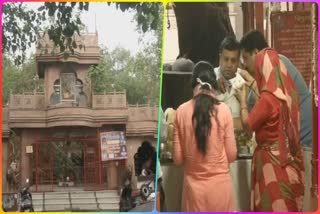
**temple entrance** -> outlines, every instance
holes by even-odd
[[[34,186],[33,191],[64,191],[69,189],[94,190],[103,190],[108,179],[104,177],[105,180],[102,181],[101,170],[101,160],[100,160],[98,143],[94,140],[68,140],[62,139],[60,140],[53,140],[34,144],[34,152],[32,157],[33,161],[33,182]]]
[[[60,187],[66,187],[83,186],[83,171],[84,161],[83,148],[83,144],[76,141],[64,141],[60,142],[51,142],[50,144],[53,148],[53,177],[56,185]]]

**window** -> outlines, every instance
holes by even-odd
[[[75,95],[76,90],[75,92],[76,78],[75,73],[62,73],[60,74],[61,84],[61,89],[62,101],[75,101],[76,96]]]
[[[54,105],[59,104],[61,101],[61,96],[60,92],[61,90],[60,79],[57,79],[54,83],[53,90],[54,88],[54,91],[51,96],[50,101],[51,104]]]
[[[76,103],[77,106],[82,107],[86,107],[87,105],[87,98],[83,90],[83,83],[80,79],[76,79],[76,77],[75,73],[68,72],[70,73],[61,73],[60,78],[60,79],[55,80],[53,87],[54,91],[51,96],[50,101],[51,105],[55,105],[60,103],[63,102],[71,102]]]

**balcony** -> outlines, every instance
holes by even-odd
[[[99,109],[118,108],[127,108],[126,92],[112,92],[114,93],[109,93],[97,94],[93,95],[92,100],[92,108],[95,109]]]
[[[10,110],[45,110],[59,108],[74,107],[78,106],[76,102],[66,102],[60,103],[56,105],[50,105],[46,107],[45,102],[45,97],[44,93],[23,93],[25,94],[11,95],[9,105]],[[126,92],[114,92],[110,93],[96,94],[92,95],[92,109],[127,109]]]
[[[147,135],[152,136],[156,136],[157,132],[158,110],[157,106],[143,105],[127,105],[126,92],[113,92],[111,93],[96,94],[92,95],[92,100],[91,107],[77,107],[76,103],[68,102],[55,105],[46,106],[45,101],[45,95],[40,93],[28,93],[17,95],[11,95],[10,98],[9,107],[3,110],[3,115],[8,115],[3,119],[3,123],[8,124],[7,127],[14,128],[42,128],[64,126],[75,126],[100,127],[105,124],[126,124],[128,136],[143,136]],[[3,125],[3,129],[7,126]]]
[[[157,130],[158,124],[157,126],[158,120],[158,110],[157,106],[143,105],[130,105],[128,106],[129,112],[129,118],[127,126],[127,135],[130,136],[145,136],[147,135],[157,137]]]
[[[77,102],[63,102],[56,105],[52,105],[46,106],[45,101],[45,95],[40,93],[28,93],[10,96],[9,109],[9,121],[10,127],[21,128],[40,128],[62,126],[78,126],[99,127],[105,124],[125,124],[128,120],[128,110],[126,96],[126,92],[115,92],[111,93],[97,94],[92,95],[92,100],[91,107],[78,107]]]
[[[9,108],[12,110],[41,110],[45,109],[45,97],[44,93],[25,93],[21,95],[11,95],[10,97]]]

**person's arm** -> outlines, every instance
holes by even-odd
[[[250,113],[250,115],[248,112],[246,100],[246,94],[243,86],[238,92],[238,95],[237,95],[239,99],[241,107],[241,120],[243,124],[244,129],[251,138],[252,136],[252,132],[253,132],[261,127],[267,121],[270,116],[271,111],[272,113],[273,108],[270,102],[270,97],[268,96],[273,96],[266,93],[260,96]]]
[[[238,72],[243,78],[245,80],[245,84],[248,86],[249,90],[252,90],[254,95],[254,100],[257,101],[260,95],[259,92],[256,81],[255,80],[250,74],[248,71],[241,69],[239,69]]]
[[[183,164],[184,160],[183,161],[183,156],[181,144],[181,138],[179,126],[179,111],[177,110],[175,119],[174,128],[174,134],[173,151],[173,158],[174,162],[176,165],[180,165]]]
[[[246,99],[247,96],[246,89],[243,85],[240,89],[238,89],[236,94],[235,95],[239,101],[240,105],[240,115],[243,128],[249,136],[250,138],[252,135],[252,131],[248,126],[247,120],[248,118],[248,109]]]
[[[237,150],[235,138],[234,134],[234,130],[233,121],[231,113],[227,107],[227,109],[225,119],[225,125],[224,130],[225,134],[224,139],[224,144],[227,158],[229,163],[230,163],[236,160],[237,156]]]
[[[252,129],[249,127],[248,122],[248,109],[247,104],[245,100],[241,100],[240,102],[241,110],[241,120],[243,127],[243,128],[250,138],[252,138]]]

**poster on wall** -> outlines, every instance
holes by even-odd
[[[126,141],[125,137],[124,132],[118,131],[113,131],[111,132],[102,132],[100,133],[101,145],[101,160],[103,161],[116,160],[127,159],[127,152]]]

